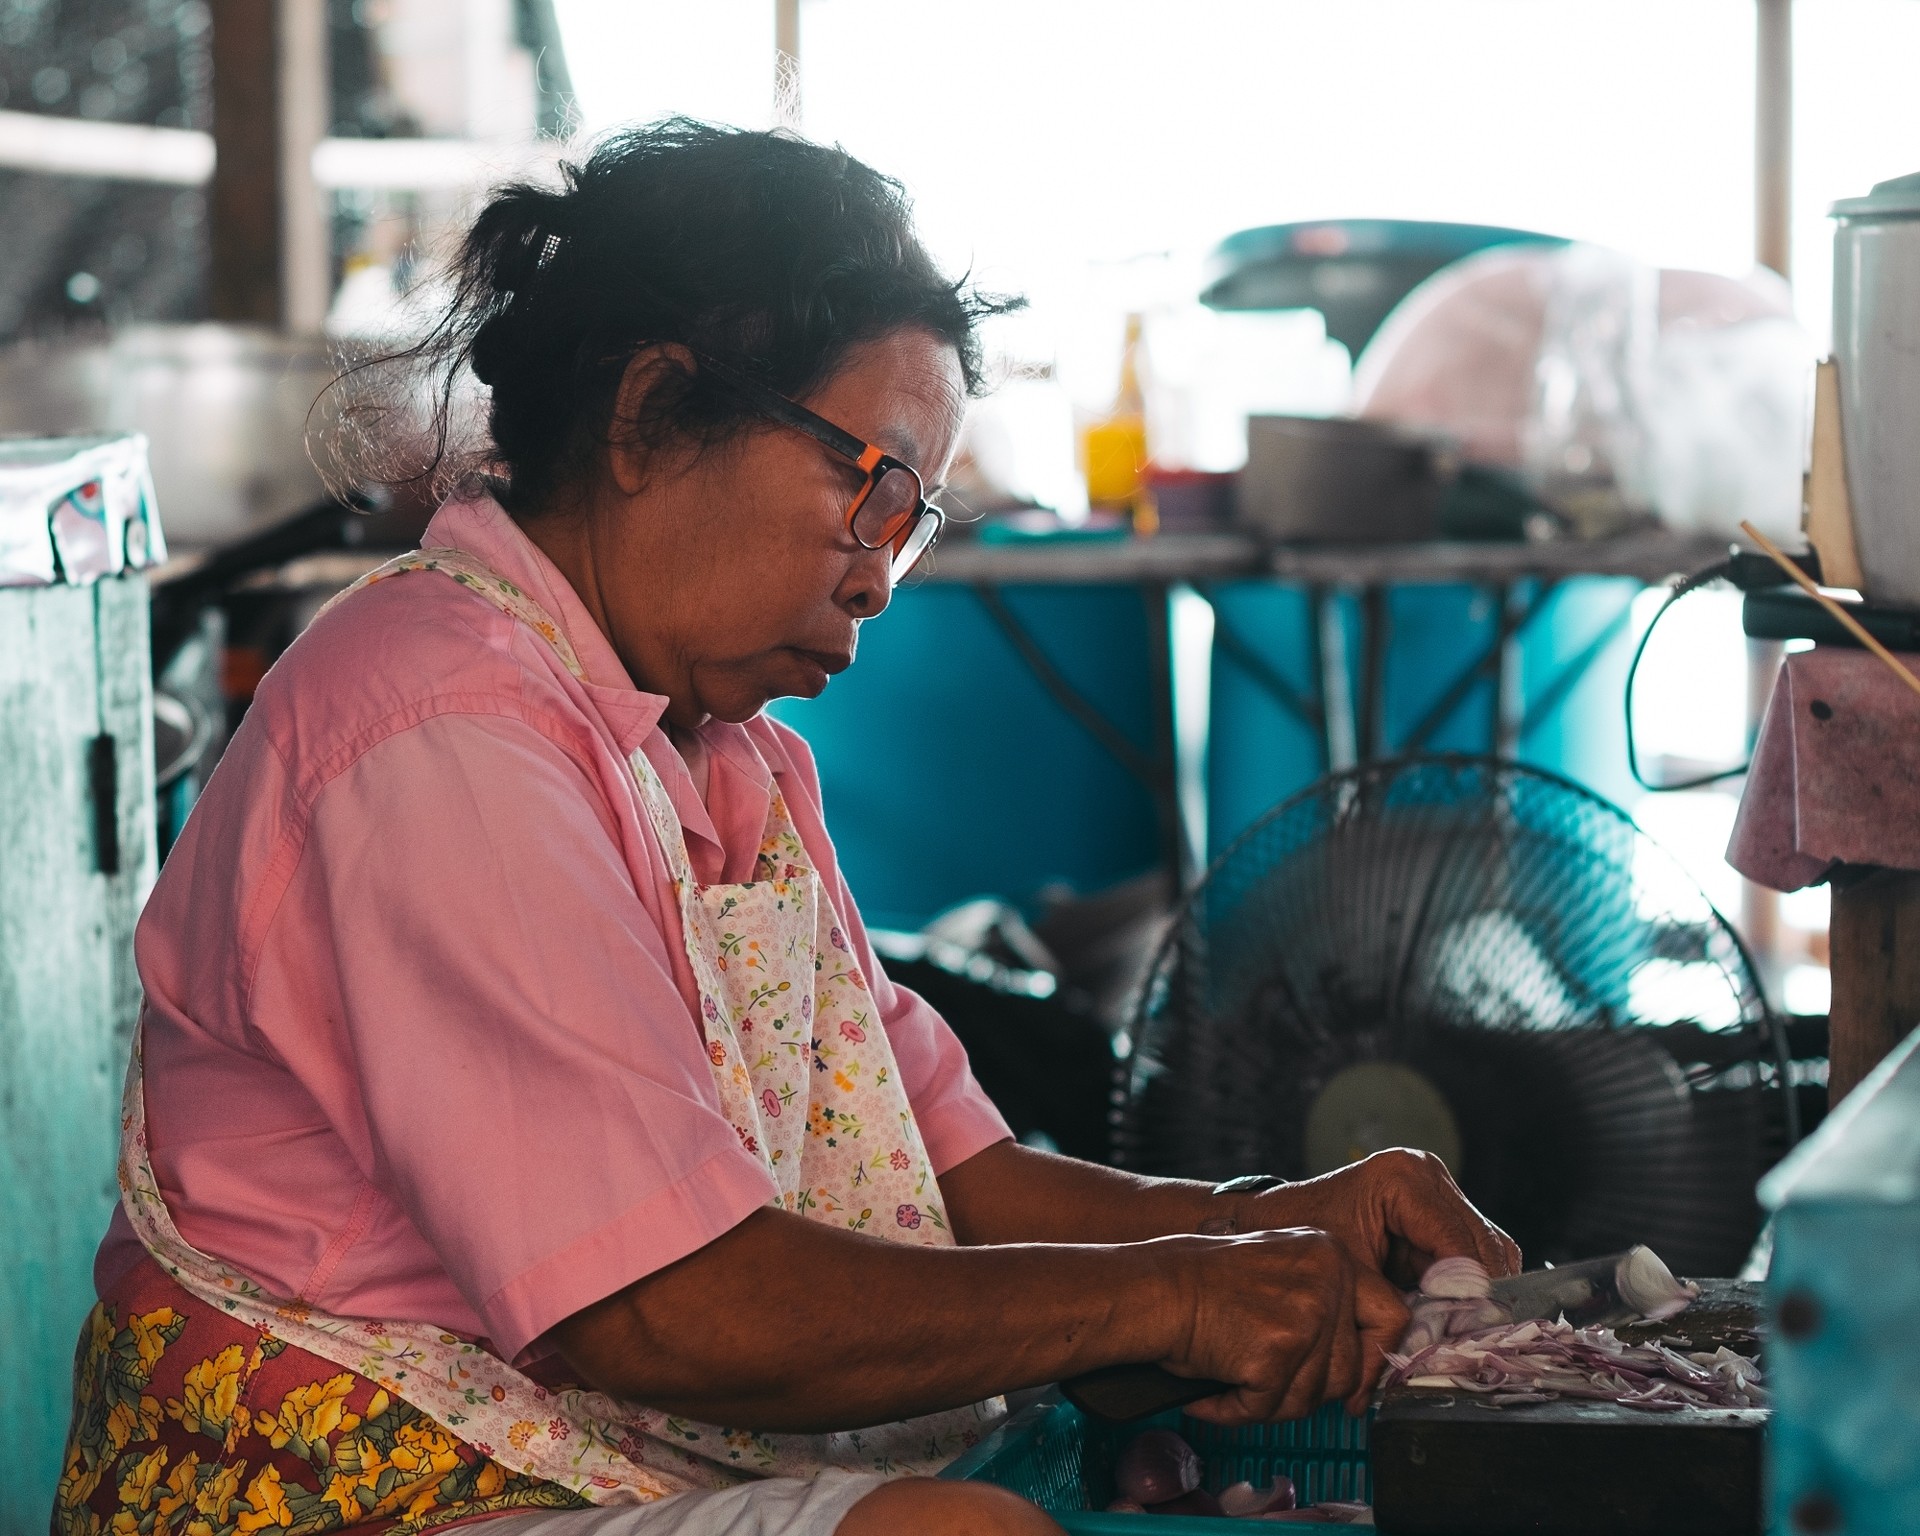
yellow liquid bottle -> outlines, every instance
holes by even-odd
[[[1130,518],[1137,534],[1150,535],[1157,527],[1157,516],[1145,482],[1148,454],[1144,397],[1140,381],[1140,360],[1143,332],[1143,318],[1137,313],[1127,316],[1119,387],[1112,413],[1083,429],[1082,450],[1090,506],[1098,510],[1117,512]]]

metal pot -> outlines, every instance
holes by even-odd
[[[208,323],[191,325],[143,325],[84,340],[22,343],[0,353],[0,431],[58,435],[136,431],[148,436],[157,502],[170,543],[192,547],[230,540],[322,499],[326,491],[306,448],[307,432],[323,433],[333,425],[332,394],[323,394],[336,372],[336,351],[325,338],[288,336],[262,329]]]
[[[1906,605],[1920,604],[1920,392],[1920,173],[1877,184],[1868,196],[1835,203],[1833,349],[1839,367],[1842,429],[1857,554],[1869,598]]]
[[[1442,494],[1453,472],[1450,455],[1437,441],[1377,421],[1268,415],[1248,419],[1248,460],[1238,485],[1238,513],[1241,524],[1275,539],[1361,543],[1418,541],[1435,537]]]

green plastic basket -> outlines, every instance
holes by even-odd
[[[1153,1536],[1222,1531],[1218,1519],[1105,1513],[1104,1506],[1114,1498],[1113,1471],[1116,1455],[1131,1438],[1147,1428],[1173,1428],[1192,1444],[1203,1462],[1203,1485],[1215,1491],[1239,1480],[1263,1485],[1279,1474],[1293,1478],[1301,1504],[1332,1500],[1370,1501],[1367,1419],[1352,1419],[1334,1404],[1299,1422],[1223,1428],[1196,1421],[1176,1411],[1135,1423],[1112,1425],[1088,1418],[1071,1405],[1050,1396],[1021,1409],[994,1433],[948,1467],[941,1476],[990,1482],[1021,1494],[1051,1513],[1067,1531],[1086,1536]]]

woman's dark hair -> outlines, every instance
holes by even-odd
[[[903,327],[920,327],[955,347],[969,394],[980,388],[979,320],[1019,306],[945,276],[917,240],[903,187],[843,152],[782,133],[735,130],[677,118],[604,136],[582,164],[563,164],[560,190],[519,183],[497,189],[468,232],[453,269],[454,298],[427,339],[391,359],[427,364],[434,392],[427,467],[401,479],[446,478],[462,370],[489,387],[488,442],[479,454],[510,511],[530,516],[586,465],[593,445],[616,439],[654,447],[671,439],[713,445],[757,421],[748,402],[696,367],[676,370],[651,391],[641,420],[612,420],[624,367],[640,347],[664,341],[721,360],[788,396],[802,397],[827,380],[855,346]]]

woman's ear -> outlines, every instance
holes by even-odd
[[[692,351],[676,343],[652,343],[640,348],[627,362],[616,396],[608,430],[608,466],[615,484],[626,497],[636,497],[643,488],[649,472],[657,470],[658,450],[645,445],[645,435],[631,431],[632,424],[646,420],[656,390],[680,388],[698,369]]]

